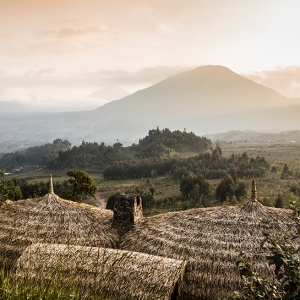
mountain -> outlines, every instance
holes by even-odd
[[[279,127],[289,125],[278,120],[278,113],[283,107],[287,114],[295,110],[291,106],[300,105],[300,100],[287,98],[271,89],[254,82],[241,76],[222,66],[203,66],[168,78],[157,84],[128,96],[120,100],[109,103],[95,110],[94,114],[106,120],[121,119],[131,120],[136,123],[140,123],[152,128],[158,125],[163,127],[186,128],[200,132],[212,132],[236,129],[241,127],[259,129],[269,129],[273,126]],[[270,124],[266,124],[269,118]],[[276,116],[275,121],[272,113]]]
[[[11,114],[8,120],[6,115],[1,117],[0,136],[0,141],[37,140],[41,142],[50,142],[57,138],[67,139],[73,143],[79,143],[83,140],[114,143],[118,138],[120,142],[133,143],[141,136],[145,136],[149,130],[156,127],[183,130],[192,131],[200,135],[208,133],[224,132],[230,130],[244,130],[249,129],[259,131],[300,129],[300,99],[289,99],[271,89],[254,82],[241,76],[222,66],[203,66],[168,78],[150,87],[104,105],[92,111],[65,113],[49,113],[29,114],[15,118]]]
[[[271,89],[254,82],[237,74],[225,67],[219,66],[203,66],[190,71],[183,72],[179,74],[168,78],[157,84],[128,96],[120,101],[110,103],[98,109],[99,113],[118,107],[123,115],[125,109],[126,113],[131,113],[135,115],[138,113],[154,112],[158,106],[162,112],[171,112],[177,116],[182,116],[183,113],[189,116],[203,114],[212,114],[237,111],[268,108],[288,105],[296,103],[296,100],[287,98]],[[133,113],[132,107],[135,108]]]
[[[129,95],[129,92],[128,92],[124,89],[117,86],[106,86],[108,87],[104,87],[89,95],[86,97],[101,99],[109,101],[117,100],[125,97]]]

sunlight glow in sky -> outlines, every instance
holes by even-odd
[[[300,29],[300,1],[296,0],[186,0],[113,0],[0,0],[0,101],[18,101],[47,107],[54,106],[81,108],[85,105],[96,106],[103,104],[92,99],[87,100],[87,95],[106,85],[117,85],[131,92],[151,85],[179,72],[208,64],[223,65],[240,74],[268,86],[289,97],[300,97],[300,44],[298,40]]]

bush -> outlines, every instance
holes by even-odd
[[[248,258],[245,253],[240,252],[240,258],[237,262],[237,266],[244,281],[244,286],[241,293],[235,293],[235,299],[243,300],[258,299],[265,299],[269,300],[274,299],[293,300],[300,299],[300,273],[299,248],[293,245],[299,245],[300,233],[300,209],[296,208],[292,202],[291,208],[294,210],[291,218],[293,222],[288,232],[284,235],[278,235],[271,231],[268,220],[262,220],[264,227],[263,236],[264,234],[264,239],[261,245],[261,249],[265,252],[265,257],[269,264],[274,266],[274,275],[272,279],[264,278],[260,273],[254,272]]]

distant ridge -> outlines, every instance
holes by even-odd
[[[264,131],[275,130],[279,131],[296,129],[300,129],[300,99],[290,99],[268,88],[243,77],[225,67],[208,65],[201,67],[172,76],[152,86],[106,104],[92,111],[48,114],[31,114],[23,118],[10,116],[9,124],[2,117],[0,129],[0,140],[4,142],[13,136],[15,140],[38,139],[39,143],[60,138],[66,139],[79,144],[82,140],[114,143],[118,139],[130,143],[135,142],[141,136],[145,136],[149,129],[158,127],[165,128],[192,131],[199,135],[209,133],[224,132],[230,130],[248,130]]]
[[[247,130],[247,131],[232,130],[227,132],[211,134],[206,135],[206,137],[214,141],[218,141],[220,142],[224,141],[229,142],[245,142],[245,141],[253,143],[259,143],[263,142],[264,143],[268,142],[277,143],[282,143],[280,142],[288,143],[295,142],[300,143],[300,130],[295,130],[276,132],[260,132]]]
[[[117,100],[129,95],[129,92],[122,88],[117,86],[106,86],[87,96],[87,97],[91,98],[95,98],[102,99],[110,101]]]

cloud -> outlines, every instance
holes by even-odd
[[[0,71],[0,81],[2,85],[10,88],[19,87],[49,87],[53,88],[66,87],[97,88],[109,85],[115,85],[129,88],[129,90],[133,92],[137,88],[142,88],[150,86],[178,73],[195,68],[195,67],[182,65],[184,66],[160,66],[144,68],[133,72],[122,70],[103,70],[95,72],[90,72],[79,75],[52,68],[51,67],[34,70],[28,70],[22,74],[9,73],[4,70]]]
[[[0,80],[2,89],[0,84],[0,101],[17,101],[25,103],[30,103],[36,105],[56,105],[54,107],[72,104],[76,100],[79,106],[83,107],[85,103],[96,107],[103,104],[96,99],[83,100],[88,95],[96,91],[101,87],[113,85],[122,87],[131,92],[148,87],[163,80],[168,77],[193,68],[190,66],[177,66],[173,67],[167,66],[157,66],[142,69],[132,72],[121,70],[104,70],[96,72],[91,72],[80,75],[67,73],[58,69],[48,68],[33,70],[27,70],[24,74],[9,73],[4,70],[0,74]]]
[[[38,75],[42,75],[42,76],[46,74],[47,76],[47,74],[51,74],[56,71],[55,70],[54,68],[45,68],[47,69],[42,69],[37,72]]]
[[[7,88],[3,90],[0,90],[0,100],[3,101],[15,101],[25,103],[31,103],[35,101],[36,101],[35,97],[29,94],[27,90],[23,88],[17,87],[10,87],[12,88]]]
[[[117,85],[142,85],[140,84],[148,85],[152,85],[178,73],[189,70],[195,68],[195,66],[157,66],[153,67],[143,68],[135,72],[130,72],[122,70],[105,70],[86,74],[85,76],[91,80],[91,82],[97,81],[102,85],[108,85],[112,84]]]
[[[30,70],[26,71],[24,76],[27,77],[36,77],[43,76],[47,75],[52,74],[56,71],[55,70],[54,68],[44,68],[46,69],[42,69],[37,71]]]
[[[253,72],[249,74],[241,74],[241,75],[258,83],[268,87],[282,94],[287,97],[294,98],[300,98],[300,66],[296,65],[290,65],[292,66],[282,67],[272,70],[265,70],[258,72]]]
[[[60,39],[68,39],[70,38],[96,34],[110,31],[107,26],[103,26],[99,27],[78,28],[67,27],[61,28],[57,30],[46,30],[45,33],[47,33],[51,35],[53,35]]]

